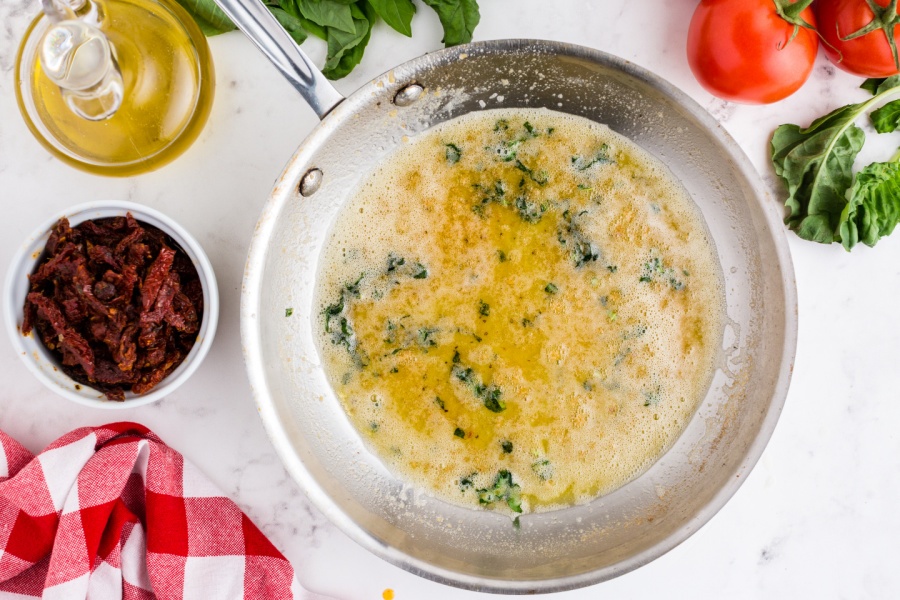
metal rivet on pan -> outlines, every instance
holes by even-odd
[[[313,194],[319,189],[324,177],[323,172],[317,168],[313,168],[306,172],[300,181],[299,190],[301,195],[305,197],[311,196]]]
[[[394,97],[394,104],[401,107],[405,107],[410,105],[417,101],[425,89],[419,84],[410,84],[399,91]]]

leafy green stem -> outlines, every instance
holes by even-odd
[[[856,108],[852,110],[846,121],[835,133],[828,144],[825,150],[826,155],[832,153],[838,141],[849,128],[854,125],[856,120],[870,109],[892,95],[900,94],[900,87],[894,87],[887,90],[878,92],[870,99],[862,103],[856,105]],[[822,175],[827,169],[821,168],[816,171],[812,184],[814,187],[820,184]]]

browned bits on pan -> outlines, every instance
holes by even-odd
[[[45,258],[29,278],[31,286],[26,299],[22,332],[26,335],[35,330],[44,344],[60,361],[63,369],[71,378],[101,391],[111,400],[124,400],[125,390],[142,395],[154,387],[182,362],[195,342],[202,318],[203,306],[202,287],[195,266],[171,238],[157,228],[137,222],[130,213],[125,216],[86,221],[72,228],[64,217],[54,226],[45,248]]]

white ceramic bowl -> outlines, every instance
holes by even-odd
[[[29,369],[50,389],[68,399],[83,405],[109,409],[130,408],[151,403],[171,393],[188,379],[201,364],[212,344],[218,320],[219,300],[216,279],[211,265],[205,253],[197,241],[175,221],[155,209],[131,202],[112,200],[101,200],[74,206],[50,218],[25,240],[14,256],[7,274],[4,291],[4,319],[14,347]],[[148,393],[139,396],[127,391],[124,402],[108,401],[103,393],[73,380],[60,369],[58,360],[46,348],[35,334],[21,335],[25,299],[30,287],[28,276],[37,267],[52,228],[61,217],[67,217],[73,226],[88,220],[125,215],[128,211],[139,221],[156,227],[173,238],[189,257],[197,270],[202,285],[204,306],[201,325],[196,342],[187,356],[180,365]]]

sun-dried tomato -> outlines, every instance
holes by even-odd
[[[144,312],[150,311],[156,301],[158,293],[165,282],[173,263],[175,252],[169,248],[163,246],[155,260],[149,269],[142,287],[142,307]]]
[[[196,269],[184,251],[168,236],[157,228],[138,222],[130,213],[125,216],[86,221],[72,228],[65,217],[55,225],[49,237],[42,262],[30,277],[30,292],[26,299],[22,332],[26,335],[34,330],[48,349],[59,358],[63,370],[75,380],[104,392],[110,400],[124,400],[126,390],[140,395],[152,389],[183,361],[195,342],[203,313],[202,288]]]

